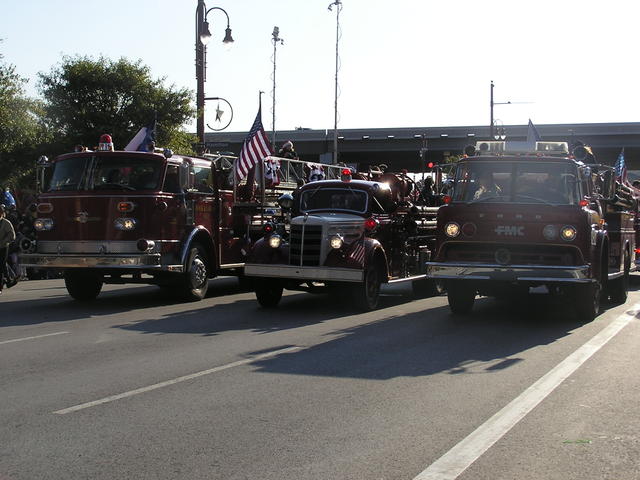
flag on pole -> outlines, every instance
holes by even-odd
[[[245,140],[238,159],[236,162],[236,176],[239,181],[246,177],[250,170],[266,157],[272,154],[271,146],[262,124],[261,119],[261,106],[259,109],[256,118]]]
[[[146,126],[141,128],[126,146],[124,149],[126,151],[141,151],[145,152],[148,151],[148,146],[151,142],[155,143],[156,125],[156,120],[155,118]]]
[[[627,181],[627,170],[624,155],[624,148],[623,148],[618,156],[614,167],[615,171],[616,180],[626,185]]]
[[[538,132],[535,126],[532,122],[530,118],[529,120],[527,134],[527,143],[535,144],[535,142],[541,141],[541,137]]]

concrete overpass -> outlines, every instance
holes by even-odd
[[[447,156],[460,154],[465,146],[480,140],[489,140],[489,126],[452,126],[446,127],[373,128],[351,129],[339,129],[339,161],[349,164],[358,164],[359,168],[384,163],[395,169],[406,168],[413,171],[422,170],[421,149],[425,149],[424,154],[425,161],[442,162]],[[626,123],[555,124],[535,125],[544,141],[569,141],[580,140],[592,147],[599,162],[613,165],[621,149],[625,147],[625,159],[629,170],[640,170],[640,122]],[[299,129],[291,131],[276,131],[276,151],[285,140],[292,140],[301,159],[327,163],[331,163],[333,148],[333,130]],[[224,151],[239,152],[247,132],[215,132],[206,134],[206,144],[210,151]],[[507,140],[524,141],[527,135],[527,125],[505,125]]]

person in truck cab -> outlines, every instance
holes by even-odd
[[[473,200],[477,200],[494,196],[501,195],[502,192],[500,187],[494,183],[493,177],[491,173],[482,173],[478,179],[478,187],[473,196]]]

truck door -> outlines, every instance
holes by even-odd
[[[180,168],[178,164],[168,163],[163,186],[162,189],[163,199],[167,204],[167,208],[164,217],[166,220],[162,226],[162,236],[164,240],[181,240],[184,236],[187,211],[186,205],[185,192],[184,177],[180,175]]]
[[[196,166],[194,165],[190,167],[189,184],[189,200],[192,204],[191,207],[194,217],[194,225],[200,225],[204,227],[213,234],[214,226],[214,202],[213,189],[211,181],[211,168],[202,166]]]

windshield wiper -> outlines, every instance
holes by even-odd
[[[547,200],[540,198],[527,195],[520,194],[516,194],[515,193],[514,198],[520,198],[538,201],[538,202],[547,204],[548,205],[554,205],[554,203],[550,202]]]
[[[105,183],[98,185],[94,185],[94,190],[105,189],[115,189],[130,190],[132,191],[137,190],[131,186],[114,183]]]
[[[475,203],[482,202],[495,199],[505,198],[505,196],[501,195],[491,195],[493,196],[489,196],[481,197],[477,199],[467,202],[467,205],[473,204]]]

